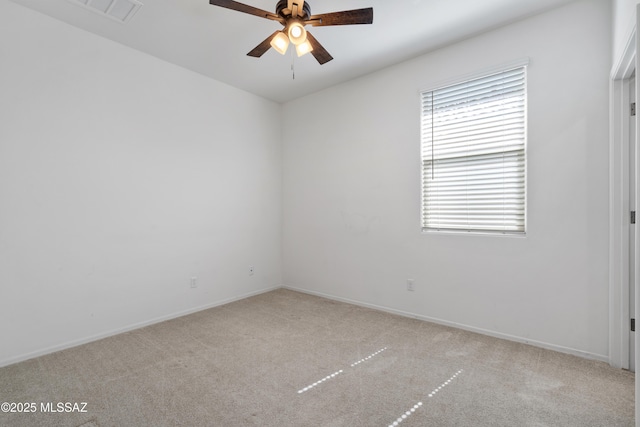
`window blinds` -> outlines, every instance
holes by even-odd
[[[525,174],[526,94],[525,67],[521,67],[435,90],[422,93],[421,149],[422,153],[422,230],[446,230],[515,233],[525,233]]]

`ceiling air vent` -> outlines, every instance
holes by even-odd
[[[96,13],[110,18],[122,23],[127,23],[135,14],[143,4],[137,0],[68,0],[71,2],[84,7]]]

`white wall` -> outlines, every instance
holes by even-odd
[[[281,106],[140,53],[3,0],[0,4],[0,332],[0,365],[169,316],[265,290],[281,284]],[[198,289],[189,289],[190,276],[198,276]],[[248,276],[249,265],[255,265],[255,275]]]
[[[385,308],[605,360],[608,352],[608,81],[611,57],[611,3],[603,0],[586,0],[513,24],[376,73],[286,104],[284,108],[284,221],[283,242],[284,284],[290,287]],[[449,79],[480,71],[524,57],[529,57],[528,82],[528,232],[525,238],[420,233],[419,90]],[[416,292],[406,292],[405,279],[416,279]]]
[[[635,17],[637,4],[640,3],[640,0],[613,0],[613,49],[612,54],[614,65],[620,59],[625,47],[629,41],[635,25]]]

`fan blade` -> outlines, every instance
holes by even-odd
[[[310,43],[313,49],[311,53],[321,65],[326,63],[332,60],[333,58],[328,52],[315,38],[312,34],[307,31],[307,39]]]
[[[210,0],[210,4],[213,5],[241,12],[261,17],[282,22],[282,18],[270,12],[231,0]]]
[[[258,58],[260,57],[267,51],[271,48],[270,42],[276,34],[280,32],[281,31],[275,31],[275,32],[257,46],[247,54],[249,56]]]
[[[373,8],[363,8],[365,9],[360,9],[338,12],[315,15],[313,15],[306,21],[313,26],[351,25],[356,24],[372,24],[373,20]]]

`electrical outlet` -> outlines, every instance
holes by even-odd
[[[197,277],[191,277],[190,282],[190,287],[193,288],[197,288]]]
[[[254,275],[254,268],[255,267],[251,266],[249,268],[249,274],[250,276]]]
[[[407,291],[414,291],[415,289],[414,284],[415,286],[415,282],[414,279],[407,279],[406,283]]]

